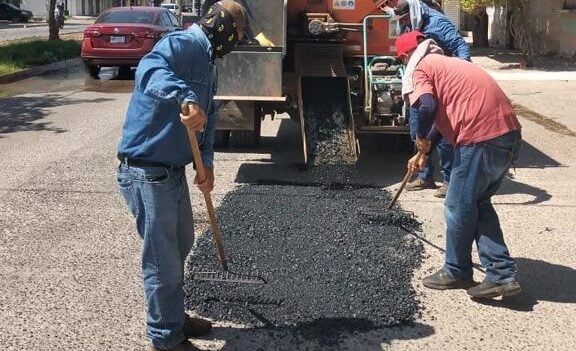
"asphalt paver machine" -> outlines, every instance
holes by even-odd
[[[244,144],[255,144],[259,141],[261,120],[266,114],[287,113],[300,124],[303,161],[308,164],[354,163],[358,156],[357,137],[358,133],[408,134],[408,119],[401,92],[402,67],[394,57],[394,41],[398,32],[398,25],[381,9],[384,4],[394,5],[395,1],[377,0],[237,0],[247,8],[249,20],[247,40],[237,46],[234,52],[219,61],[219,88],[217,97],[219,112],[218,139],[225,143],[230,135],[235,136]]]

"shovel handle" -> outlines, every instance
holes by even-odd
[[[399,197],[401,193],[405,187],[407,183],[412,176],[414,172],[410,169],[408,169],[399,188],[395,194],[387,209],[390,210],[393,208]],[[418,163],[422,155],[419,151],[416,156],[415,163]]]
[[[223,238],[219,228],[214,207],[211,198],[210,192],[203,192],[204,197],[211,224],[213,237],[216,243],[218,256],[224,271],[228,271],[227,258],[225,254]],[[201,154],[196,135],[196,131],[192,130],[190,127],[186,126],[189,142],[191,146],[195,165],[198,176],[198,180],[201,182],[206,179],[206,172],[202,161]]]

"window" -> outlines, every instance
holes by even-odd
[[[141,23],[152,24],[153,20],[153,16],[151,13],[139,11],[114,11],[102,14],[94,23]]]
[[[564,9],[576,9],[576,0],[565,0],[564,3]]]

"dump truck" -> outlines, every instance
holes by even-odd
[[[375,133],[406,136],[409,132],[407,110],[401,95],[402,67],[396,60],[394,42],[398,34],[398,25],[382,8],[385,4],[394,5],[395,1],[377,0],[236,0],[246,7],[249,25],[246,40],[238,44],[235,50],[217,63],[219,71],[219,84],[216,98],[219,117],[216,140],[224,145],[232,138],[242,145],[255,145],[259,142],[261,122],[265,115],[286,113],[300,125],[302,161],[308,165],[323,163],[355,163],[359,154],[357,138],[360,133]]]

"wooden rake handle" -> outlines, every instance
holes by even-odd
[[[210,192],[203,192],[204,197],[211,224],[213,237],[216,243],[218,256],[224,271],[228,271],[227,257],[225,255],[223,238],[219,228],[214,207],[211,198]],[[196,136],[196,132],[186,125],[188,137],[192,150],[195,165],[198,176],[198,180],[201,182],[206,179],[206,172],[202,160],[200,150]]]
[[[393,208],[399,197],[401,193],[405,187],[410,178],[412,177],[413,173],[411,169],[408,169],[399,188],[395,194],[387,209],[390,210]],[[418,163],[422,155],[419,151],[416,156],[415,163]]]

